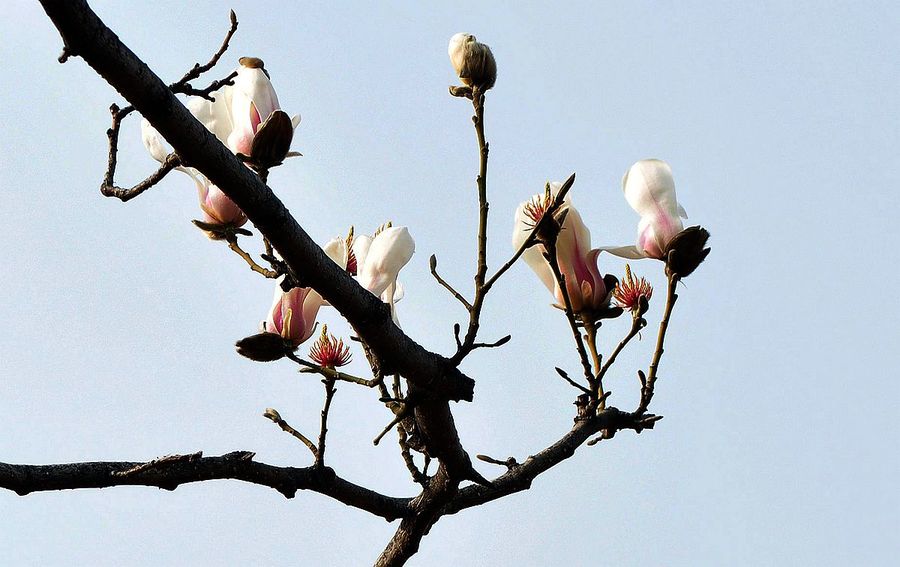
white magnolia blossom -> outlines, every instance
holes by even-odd
[[[260,124],[275,111],[280,109],[276,93],[259,59],[246,57],[242,59],[233,85],[227,85],[212,93],[213,101],[198,97],[189,98],[187,105],[190,112],[233,152],[249,155],[253,138]],[[247,219],[232,201],[195,168],[180,166],[176,169],[191,177],[197,186],[200,203],[205,216],[204,221],[219,224],[235,224],[240,227]],[[144,118],[141,123],[142,142],[150,155],[160,163],[164,163],[167,157],[173,150],[154,127]],[[300,118],[298,114],[291,119],[294,129],[299,124]]]
[[[566,214],[556,242],[557,260],[561,272],[565,277],[567,291],[574,311],[598,309],[609,303],[609,292],[596,264],[600,249],[591,249],[591,236],[578,211],[571,203],[571,197],[567,194],[560,211]],[[554,182],[550,184],[550,195],[540,194],[520,204],[516,211],[512,242],[515,249],[520,248],[561,188],[562,183]],[[557,300],[556,306],[564,307],[563,294],[548,262],[544,256],[545,247],[537,244],[525,250],[522,257]]]
[[[360,285],[389,304],[394,312],[394,303],[402,299],[404,292],[402,286],[397,280],[400,271],[410,260],[415,250],[415,243],[406,227],[395,227],[389,226],[378,231],[375,236],[359,235],[352,238],[352,242],[348,248],[347,238],[337,237],[330,240],[323,248],[327,255],[340,266],[357,279]]]
[[[192,114],[201,122],[223,143],[233,152],[249,155],[253,138],[259,126],[263,122],[275,111],[280,109],[279,101],[271,82],[259,59],[244,56],[240,61],[240,65],[233,85],[227,85],[212,93],[213,101],[198,97],[190,99],[187,105]],[[290,121],[295,129],[300,121],[300,115],[295,115]]]
[[[686,219],[687,215],[683,208],[677,201],[673,176],[670,166],[664,161],[656,159],[646,159],[633,164],[623,177],[623,189],[627,202],[640,216],[636,245],[603,249],[615,255],[631,259],[648,258],[664,259],[665,249],[674,236],[683,230],[682,218]]]

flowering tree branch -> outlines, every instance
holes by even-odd
[[[445,358],[427,351],[400,330],[392,321],[386,305],[363,288],[334,263],[298,224],[275,194],[250,170],[193,117],[163,82],[109,30],[83,0],[41,0],[41,4],[60,32],[70,56],[80,56],[126,98],[172,145],[183,162],[201,171],[234,201],[280,254],[289,267],[307,284],[314,288],[352,323],[362,338],[384,363],[390,365],[411,382],[446,399],[471,401],[474,391],[474,381],[463,374]]]
[[[418,550],[421,539],[441,517],[527,489],[540,474],[572,456],[580,445],[611,438],[619,431],[652,429],[660,417],[648,413],[679,280],[692,272],[710,250],[704,247],[709,234],[697,226],[683,231],[668,165],[655,159],[636,163],[625,177],[625,196],[642,217],[640,246],[609,249],[634,257],[653,257],[664,261],[670,287],[648,376],[641,373],[641,403],[633,413],[607,406],[602,380],[620,352],[641,329],[652,289],[644,281],[621,293],[613,276],[600,277],[595,261],[600,249],[590,250],[590,235],[568,198],[575,176],[527,204],[532,223],[515,234],[515,254],[488,278],[488,147],[484,131],[485,96],[496,80],[496,64],[489,48],[466,33],[451,38],[449,55],[463,85],[449,88],[452,95],[472,100],[479,157],[477,250],[474,294],[471,303],[436,272],[436,257],[431,257],[431,274],[466,308],[469,318],[465,336],[455,324],[457,351],[450,359],[424,349],[392,322],[397,267],[386,287],[375,286],[372,271],[362,273],[362,256],[355,257],[353,231],[321,248],[314,243],[266,184],[269,170],[287,157],[295,123],[275,103],[270,113],[248,103],[256,114],[251,136],[225,146],[174,97],[186,93],[213,102],[221,87],[267,74],[258,58],[242,58],[240,70],[199,90],[189,84],[216,66],[237,28],[235,13],[222,45],[207,64],[196,64],[177,82],[166,86],[89,8],[84,0],[40,0],[66,43],[60,61],[80,56],[132,104],[124,108],[112,107],[113,127],[108,131],[109,157],[101,193],[126,201],[144,192],[176,168],[204,175],[201,202],[209,203],[212,185],[233,207],[239,221],[216,217],[194,223],[215,240],[224,240],[258,275],[282,279],[265,332],[238,341],[238,352],[260,362],[289,357],[305,371],[322,375],[325,393],[317,442],[293,428],[271,407],[263,415],[305,445],[314,458],[312,467],[277,467],[253,461],[254,453],[240,451],[217,457],[174,455],[143,463],[112,462],[41,465],[0,464],[0,486],[23,495],[37,491],[141,484],[172,490],[185,483],[230,478],[272,487],[290,499],[299,490],[312,490],[391,521],[402,521],[375,565],[402,565]],[[491,288],[522,256],[554,292],[572,330],[588,387],[582,386],[557,367],[559,375],[578,390],[576,424],[559,441],[523,461],[478,456],[482,461],[507,467],[505,472],[491,482],[475,470],[458,434],[449,401],[473,400],[474,381],[457,370],[463,359],[476,348],[502,347],[511,336],[492,342],[477,342],[482,306]],[[338,381],[373,388],[394,417],[373,443],[396,427],[401,455],[420,493],[412,498],[392,498],[341,479],[325,462],[329,412]],[[175,150],[152,153],[163,165],[152,175],[129,190],[114,186],[120,121],[137,109]],[[348,345],[323,331],[310,353],[311,363],[294,352],[313,333],[317,309],[326,301],[348,319],[372,368],[372,379],[356,377],[336,370],[351,360]],[[366,240],[366,253],[379,246],[398,250],[394,256],[382,253],[378,261],[406,264],[415,248],[406,228],[387,224]],[[621,315],[624,308],[632,310],[632,328],[603,365],[596,341],[601,319]],[[260,265],[238,245],[238,235],[252,234],[240,227],[248,218],[261,232],[271,270]],[[416,464],[413,450],[425,456],[423,469]],[[618,308],[609,305],[612,296],[625,298]],[[428,475],[430,461],[438,461],[437,471]],[[393,375],[393,393],[384,382]],[[333,250],[344,250],[343,258],[335,258]]]

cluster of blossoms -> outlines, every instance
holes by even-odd
[[[518,249],[528,244],[535,226],[542,225],[535,242],[524,250],[523,258],[555,298],[556,307],[570,309],[586,325],[628,309],[640,318],[653,291],[645,279],[634,280],[628,266],[626,279],[621,285],[613,275],[601,275],[597,262],[602,251],[627,258],[653,258],[666,261],[667,271],[683,277],[690,273],[709,251],[703,248],[709,233],[695,226],[685,231],[681,219],[688,217],[676,198],[674,182],[669,164],[650,158],[633,164],[622,180],[626,200],[640,216],[636,245],[592,249],[590,232],[568,194],[557,204],[563,183],[548,183],[545,193],[522,203],[516,211],[513,245]],[[250,168],[261,174],[296,153],[288,151],[299,117],[290,118],[281,109],[271,80],[260,58],[243,57],[231,83],[212,93],[210,98],[193,98],[187,102],[191,113]],[[396,323],[395,303],[403,297],[403,289],[397,280],[400,270],[410,261],[416,246],[406,227],[394,227],[388,222],[371,235],[354,235],[352,227],[347,237],[334,237],[323,246],[325,253],[363,287],[389,305]],[[329,303],[314,289],[296,286],[282,278],[262,330],[265,335],[278,337],[282,349],[294,350],[314,334],[319,309]],[[469,34],[459,33],[451,38],[447,54],[464,87],[451,87],[451,94],[475,99],[496,84],[497,66],[490,48]],[[224,193],[195,168],[178,167],[195,181],[204,218],[200,226],[213,238],[234,237],[234,230],[246,223],[247,217]],[[326,335],[324,331],[315,349],[316,355],[336,367],[350,358],[344,343]],[[170,152],[160,135],[145,119],[142,124],[142,139],[150,155],[164,164]],[[553,222],[541,222],[549,212]],[[679,254],[672,254],[679,240]],[[609,304],[614,297],[618,306]]]
[[[563,280],[572,310],[582,321],[595,320],[610,308],[610,300],[615,298],[619,308],[635,311],[641,308],[641,296],[645,303],[652,296],[652,287],[644,278],[634,279],[627,265],[625,281],[620,284],[612,275],[601,276],[597,263],[598,256],[604,251],[627,259],[652,258],[665,261],[670,271],[673,267],[669,253],[680,238],[684,243],[678,275],[687,276],[705,256],[709,249],[703,249],[709,233],[696,227],[685,231],[681,220],[688,217],[677,200],[671,168],[665,161],[648,159],[633,164],[623,177],[623,188],[626,200],[639,215],[637,243],[633,245],[591,249],[591,234],[568,195],[554,212],[554,223],[549,235],[538,234],[539,246],[527,247],[522,257],[554,296],[557,307],[564,308],[564,295],[558,281]],[[525,244],[534,228],[553,207],[562,183],[549,183],[546,192],[520,204],[516,212],[512,246],[518,249]],[[562,277],[557,279],[550,261],[551,250],[555,250],[555,263]]]
[[[281,163],[284,158],[299,154],[288,151],[294,131],[300,121],[299,115],[290,118],[281,110],[277,95],[262,61],[253,57],[243,57],[231,83],[210,94],[211,99],[195,97],[188,100],[187,107],[198,120],[249,167],[259,172]],[[326,254],[358,281],[360,285],[390,305],[393,317],[397,321],[394,305],[404,294],[397,279],[399,272],[410,261],[416,246],[406,227],[395,227],[388,223],[371,235],[354,236],[352,228],[348,237],[331,239],[324,247]],[[274,360],[283,355],[284,349],[294,350],[314,334],[319,309],[328,304],[319,293],[308,287],[290,287],[282,277],[276,288],[272,305],[260,328],[266,335],[281,337],[277,345],[266,339],[259,343],[266,352],[257,355],[259,360]],[[233,201],[196,169],[182,166],[176,168],[191,177],[196,184],[203,218],[199,224],[211,238],[222,238],[223,231],[238,229],[247,222],[247,217]],[[326,335],[323,327],[323,334],[310,356],[328,361],[328,365],[335,367],[349,362],[349,351],[342,341]],[[144,119],[141,128],[143,142],[151,157],[164,164],[171,152],[161,135]],[[245,342],[243,347],[252,355],[253,346]]]

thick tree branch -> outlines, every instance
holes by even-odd
[[[0,487],[13,491],[22,496],[35,492],[87,488],[100,488],[128,485],[152,486],[172,491],[182,484],[217,479],[235,479],[272,488],[292,499],[298,490],[310,490],[328,496],[349,506],[361,509],[391,521],[408,515],[410,499],[389,497],[342,479],[330,467],[279,467],[253,461],[253,452],[239,451],[216,457],[203,457],[199,454],[165,458],[145,463],[129,462],[93,462],[47,465],[32,465],[0,463]]]
[[[129,101],[171,144],[184,164],[197,168],[237,204],[280,254],[303,283],[314,288],[351,322],[361,337],[385,364],[419,386],[448,399],[472,401],[475,381],[463,374],[445,358],[426,350],[401,331],[392,321],[389,307],[363,288],[330,259],[300,226],[283,204],[265,184],[197,121],[164,83],[97,17],[84,0],[40,0],[43,7],[60,32],[68,54],[81,57]]]
[[[598,413],[595,417],[577,422],[571,430],[555,443],[535,455],[528,457],[523,463],[510,466],[507,472],[493,480],[490,486],[471,485],[460,490],[457,494],[442,511],[442,515],[453,514],[470,507],[478,506],[514,493],[529,489],[533,480],[539,475],[574,455],[575,451],[590,437],[605,429],[613,434],[618,430],[630,429],[640,432],[645,429],[651,429],[661,416],[623,412],[615,408],[608,408]]]

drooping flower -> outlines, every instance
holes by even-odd
[[[627,202],[640,216],[636,246],[604,248],[611,253],[622,257],[634,259],[647,257],[665,260],[666,249],[673,238],[683,230],[682,218],[687,218],[687,214],[677,201],[674,182],[670,166],[666,162],[656,159],[645,159],[632,165],[623,178],[623,189]]]
[[[210,224],[227,225],[238,228],[247,222],[247,217],[236,204],[215,185],[211,184],[202,174],[197,173],[195,179],[198,189],[198,195],[201,209],[204,215],[203,221]]]
[[[477,87],[483,91],[492,88],[495,84],[497,72],[496,62],[490,48],[486,45],[477,41],[474,35],[463,33],[457,33],[451,37],[448,48],[448,53],[455,71],[462,83],[470,87]]]
[[[264,332],[277,334],[296,347],[311,337],[314,332],[318,311],[323,303],[321,296],[311,288],[296,287],[286,292],[278,285],[276,289],[273,303],[263,327]]]
[[[626,264],[626,277],[616,287],[613,292],[613,296],[618,306],[626,310],[633,311],[641,309],[641,296],[647,301],[652,297],[652,287],[648,281],[642,277],[638,279],[634,278],[629,265]]]
[[[591,249],[591,235],[567,194],[558,216],[565,215],[556,242],[556,257],[560,271],[565,278],[566,288],[574,311],[578,313],[601,310],[609,304],[609,290],[604,278],[599,272],[597,261],[600,249]],[[512,245],[517,249],[523,244],[536,224],[546,211],[563,184],[555,182],[550,184],[550,190],[548,194],[534,196],[531,200],[521,203],[516,211]],[[556,306],[564,308],[564,297],[548,261],[545,257],[546,247],[542,244],[530,247],[523,254],[523,258],[556,299]]]
[[[349,363],[351,359],[351,354],[349,348],[344,343],[342,339],[339,339],[327,332],[327,325],[323,325],[321,334],[319,338],[312,346],[309,353],[311,359],[321,366],[334,369],[345,365]]]

